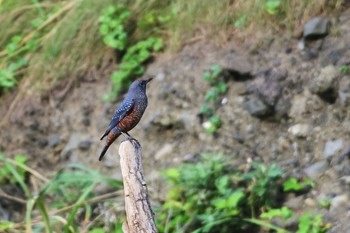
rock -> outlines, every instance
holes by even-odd
[[[302,208],[303,204],[304,198],[303,196],[298,196],[294,197],[290,199],[285,202],[284,201],[284,206],[285,206],[293,210],[297,210],[301,208]]]
[[[346,47],[342,47],[342,48],[334,50],[332,50],[325,55],[321,57],[321,62],[320,62],[323,67],[330,65],[336,65],[338,61],[342,58],[347,50],[347,48]]]
[[[153,116],[150,123],[161,128],[167,129],[170,128],[178,128],[176,129],[184,128],[184,123],[183,123],[179,114],[180,113],[178,113],[174,111],[169,111],[162,113],[158,113]]]
[[[278,81],[276,80],[272,80],[266,79],[263,77],[259,77],[249,84],[248,87],[249,92],[256,94],[263,101],[270,106],[274,106],[280,96],[282,92],[282,88]]]
[[[69,138],[68,142],[64,148],[61,153],[61,157],[64,159],[66,159],[70,155],[73,150],[77,149],[81,140],[81,135],[77,133],[72,133]]]
[[[54,135],[50,135],[48,139],[48,147],[49,147],[53,148],[60,144],[61,141],[60,136],[61,135],[55,134]]]
[[[290,114],[289,113],[291,106],[291,100],[288,98],[280,98],[277,102],[274,108],[275,116],[276,119],[280,119],[281,118],[286,117]]]
[[[250,83],[248,85],[248,91],[256,95],[261,99],[267,104],[270,106],[274,106],[280,97],[282,93],[282,87],[279,81],[283,81],[288,75],[288,71],[286,69],[280,68],[272,68],[274,69],[269,69],[264,71],[257,74],[257,78]]]
[[[304,55],[304,59],[307,61],[309,61],[313,59],[317,58],[318,54],[318,53],[315,49],[311,48],[307,48],[309,49],[306,49],[303,55]]]
[[[320,111],[325,105],[324,101],[321,100],[319,96],[315,95],[313,95],[307,90],[305,90],[302,94],[296,95],[293,97],[289,114],[290,117],[297,121],[305,119],[305,115],[310,114],[314,111]]]
[[[346,107],[350,106],[350,78],[349,76],[345,76],[340,80],[339,85],[339,89],[338,93],[340,104],[345,107]]]
[[[327,169],[328,168],[328,164],[327,161],[319,161],[310,166],[305,169],[304,168],[304,173],[310,178],[314,180],[318,179]]]
[[[331,212],[338,212],[340,208],[341,209],[348,209],[349,207],[349,199],[347,194],[341,194],[343,195],[338,195],[333,198],[331,202],[330,211]]]
[[[305,204],[310,207],[314,207],[316,204],[315,200],[311,198],[306,198],[304,201]]]
[[[302,51],[303,50],[305,49],[305,44],[304,40],[300,40],[297,45],[297,48]]]
[[[255,117],[262,118],[271,115],[271,108],[267,106],[264,102],[259,99],[255,98],[254,98],[247,101],[243,104],[243,108],[253,116]]]
[[[170,144],[166,144],[159,150],[158,150],[154,157],[155,157],[156,160],[164,159],[165,158],[173,155],[173,152],[174,146]]]
[[[254,125],[253,124],[249,124],[248,126],[247,124],[246,131],[247,133],[252,134],[254,133]]]
[[[196,163],[200,161],[201,159],[201,158],[200,154],[196,153],[194,154],[188,154],[184,156],[183,161],[183,162],[188,163]]]
[[[233,137],[237,142],[242,143],[243,143],[245,139],[245,135],[241,132],[237,132],[235,133],[234,133]]]
[[[90,147],[92,143],[90,140],[84,140],[80,141],[78,146],[79,148],[80,149],[84,151],[88,150]]]
[[[220,66],[223,70],[228,72],[229,73],[235,78],[242,79],[246,79],[251,77],[252,70],[252,66],[250,60],[249,62],[248,57],[241,53],[240,53],[234,49],[229,49],[231,50],[224,49],[226,50],[219,51],[215,56],[215,58],[216,64]]]
[[[88,116],[84,116],[81,122],[82,122],[82,124],[86,127],[90,126],[90,117]]]
[[[349,185],[350,183],[350,176],[342,176],[340,179],[340,180],[345,182],[345,184]]]
[[[341,154],[337,160],[337,162],[338,164],[342,162],[346,157],[349,157],[350,153],[350,147],[348,146]]]
[[[331,140],[326,143],[324,148],[323,155],[324,158],[327,159],[336,154],[336,152],[339,152],[343,147],[343,140],[341,139],[337,139],[339,140]]]
[[[328,35],[329,31],[329,21],[330,20],[319,17],[317,17],[308,21],[304,26],[303,36],[306,40],[307,39],[313,40],[322,38]]]
[[[310,133],[312,129],[313,128],[309,125],[307,124],[297,124],[293,126],[291,126],[288,130],[288,132],[295,137],[302,138],[303,138],[307,137]]]
[[[311,93],[319,95],[321,98],[328,102],[334,102],[337,97],[338,93],[338,90],[337,79],[339,76],[339,69],[338,69],[332,65],[322,68],[320,74],[316,77],[312,79],[309,85],[309,89]]]

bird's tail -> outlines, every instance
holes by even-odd
[[[109,145],[105,145],[99,157],[99,160],[100,162],[103,158],[109,147]]]
[[[119,129],[116,127],[114,127],[108,134],[107,138],[106,143],[99,157],[99,161],[101,161],[102,160],[110,145],[119,137],[121,133]]]

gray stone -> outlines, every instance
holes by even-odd
[[[338,209],[348,209],[349,207],[349,200],[348,195],[344,194],[340,195],[338,195],[333,198],[331,202],[330,211],[331,212],[336,212],[340,210]]]
[[[313,59],[317,58],[318,54],[317,50],[316,50],[312,48],[307,48],[309,49],[306,49],[303,55],[304,60],[309,61]]]
[[[313,78],[311,83],[310,84],[309,88],[311,92],[315,94],[319,94],[327,91],[333,88],[334,88],[335,82],[335,81],[339,75],[339,70],[335,67],[332,65],[322,68],[320,74],[316,77]]]
[[[312,129],[312,127],[310,125],[306,124],[298,124],[291,126],[288,130],[288,132],[292,135],[296,137],[303,138],[307,137],[310,133]]]
[[[302,196],[297,196],[295,197],[294,197],[290,199],[285,202],[284,201],[284,206],[285,206],[293,210],[297,210],[303,207],[304,201],[304,197]]]
[[[280,97],[282,93],[282,87],[280,83],[279,82],[283,80],[288,76],[288,72],[286,69],[278,68],[272,68],[274,69],[269,69],[257,74],[257,78],[250,83],[248,85],[248,91],[256,95],[261,99],[267,104],[270,106],[274,106]]]
[[[234,133],[233,137],[237,142],[242,143],[245,141],[245,135],[241,132],[238,132]]]
[[[322,98],[331,102],[335,100],[338,94],[338,88],[337,77],[338,79],[340,73],[338,69],[332,65],[325,67],[321,70],[320,74],[312,79],[309,85],[309,89],[311,93],[319,95]]]
[[[313,164],[305,169],[304,168],[304,173],[310,178],[314,180],[318,179],[327,169],[328,168],[328,164],[327,161],[320,161]]]
[[[302,40],[298,42],[297,47],[299,50],[304,50],[305,48],[305,44],[304,40]]]
[[[226,50],[219,51],[215,56],[215,60],[217,65],[219,65],[222,69],[227,71],[235,76],[238,75],[237,79],[238,78],[249,78],[251,75],[252,71],[252,67],[251,63],[248,59],[248,57],[243,54],[244,53],[239,52],[235,49],[228,49],[230,50],[224,49]]]
[[[264,102],[259,99],[254,98],[249,100],[243,104],[244,109],[252,115],[252,116],[257,117],[259,118],[268,116],[271,114],[271,110]]]
[[[48,139],[48,147],[49,147],[53,148],[60,144],[61,141],[60,136],[61,135],[55,134],[54,135],[50,135]]]
[[[345,76],[340,80],[339,85],[339,89],[338,93],[340,104],[345,107],[350,106],[350,78],[349,76]]]
[[[183,161],[183,162],[188,163],[196,163],[200,161],[201,159],[201,158],[200,154],[196,153],[194,154],[188,154],[184,156]]]
[[[313,111],[319,111],[323,108],[324,108],[326,104],[325,103],[320,97],[316,95],[312,95],[308,90],[305,90],[302,94],[296,95],[293,97],[290,110],[288,115],[296,121],[303,121],[307,115],[313,113]]]
[[[61,153],[61,157],[64,159],[71,155],[72,151],[78,148],[80,142],[82,141],[81,136],[80,134],[76,133],[72,133],[69,138],[68,142],[64,148]]]
[[[80,148],[78,149],[84,150],[84,151],[89,149],[92,143],[90,140],[84,140],[80,141],[78,147]]]
[[[347,48],[346,47],[342,47],[342,48],[334,50],[332,50],[325,55],[321,58],[321,62],[320,62],[323,67],[327,66],[328,65],[336,65],[338,61],[342,58],[347,50]]]
[[[319,39],[324,37],[328,35],[329,31],[329,21],[330,20],[319,17],[317,17],[308,21],[304,26],[303,37],[306,39]]]
[[[341,139],[337,139],[339,140],[331,140],[326,143],[324,148],[323,155],[324,158],[327,159],[332,156],[336,154],[338,152],[343,148],[343,140]]]
[[[249,124],[248,126],[247,124],[246,131],[247,133],[252,134],[254,133],[254,125],[253,124]]]
[[[173,155],[173,150],[174,146],[170,144],[166,144],[159,150],[158,150],[154,157],[155,157],[156,160],[164,159],[165,158]]]

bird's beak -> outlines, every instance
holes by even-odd
[[[150,78],[145,81],[148,83],[154,78]]]

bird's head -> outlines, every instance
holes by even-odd
[[[137,80],[132,83],[130,87],[130,90],[139,90],[146,91],[147,84],[154,78],[148,78],[150,79],[142,80]]]

